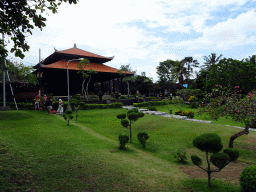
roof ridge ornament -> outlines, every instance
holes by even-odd
[[[74,43],[74,48],[78,48],[76,46],[76,43]]]
[[[55,52],[58,51],[54,46],[54,50]]]

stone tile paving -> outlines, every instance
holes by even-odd
[[[202,120],[192,119],[187,118],[187,116],[183,116],[177,115],[167,114],[166,112],[154,111],[150,111],[147,109],[139,109],[138,107],[130,106],[123,106],[123,108],[125,108],[129,110],[136,108],[141,112],[145,113],[146,114],[150,114],[160,116],[172,118],[176,118],[189,121],[199,122],[206,123],[210,123],[211,125],[212,121],[206,121]],[[223,126],[235,127],[234,128],[244,129],[244,127],[241,127],[226,125]],[[256,129],[249,128],[250,131],[256,131]],[[221,125],[220,123],[219,125]]]

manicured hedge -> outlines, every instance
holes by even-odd
[[[83,103],[80,105],[82,110],[93,109],[99,109],[116,108],[122,108],[123,103],[119,103],[103,104],[87,104]],[[35,103],[17,103],[18,109],[22,110],[24,109],[33,110],[35,109],[34,104]],[[8,102],[7,101],[6,106],[10,106],[11,109],[16,109],[15,103],[13,102]],[[58,102],[59,101],[54,101],[53,104],[53,109],[56,110],[57,110],[59,105]],[[64,111],[69,103],[67,101],[63,101],[63,105]],[[73,105],[72,107],[72,103],[70,103],[73,110],[75,109]],[[40,106],[41,108],[41,105]]]
[[[146,107],[150,105],[151,106],[152,106],[166,105],[166,103],[162,101],[149,101],[149,102],[135,103],[133,103],[133,106],[136,107]]]

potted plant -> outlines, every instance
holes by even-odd
[[[99,100],[103,100],[102,99],[103,94],[101,90],[98,92]]]

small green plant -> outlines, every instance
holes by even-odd
[[[206,153],[206,157],[207,163],[208,164],[207,168],[203,168],[201,167],[202,161],[198,156],[194,155],[190,156],[193,163],[194,164],[200,168],[208,173],[208,187],[212,186],[211,185],[211,173],[214,172],[218,172],[220,171],[231,162],[236,160],[239,156],[239,154],[238,150],[232,148],[232,149],[228,148],[223,151],[225,153],[219,153],[222,149],[223,147],[220,136],[214,133],[210,133],[206,134],[203,134],[193,139],[193,145],[197,148]],[[211,170],[210,168],[210,162],[217,167],[219,169]],[[213,153],[210,158],[210,161],[208,157],[209,153]]]
[[[132,123],[136,121],[140,118],[144,116],[144,113],[138,112],[138,109],[136,108],[131,110],[130,109],[127,113],[127,116],[130,121],[130,124],[129,121],[125,119],[126,117],[126,115],[122,114],[117,115],[117,118],[120,119],[121,119],[121,123],[123,127],[128,128],[126,127],[130,126],[130,143],[132,143],[132,131],[131,127]]]
[[[251,165],[247,167],[242,171],[242,172],[239,179],[242,191],[243,192],[255,192],[256,190],[256,165]]]
[[[182,99],[172,99],[172,103],[178,104],[177,105],[178,107],[181,112],[180,105],[184,104],[184,100]]]
[[[143,131],[143,132],[137,134],[137,137],[140,143],[141,143],[144,149],[146,146],[146,142],[147,142],[149,137],[147,133]]]
[[[179,150],[179,151],[175,153],[174,157],[178,162],[183,163],[187,163],[187,159],[186,152],[182,150]]]
[[[148,109],[150,111],[157,111],[157,109],[156,108],[152,106],[148,106],[147,110]]]
[[[193,119],[194,117],[194,112],[192,111],[178,111],[174,113],[176,114],[175,115],[187,116],[188,118]]]
[[[70,120],[73,119],[72,111],[70,110],[68,110],[64,112],[63,116],[64,118],[68,123],[67,125],[69,125]]]
[[[190,107],[191,108],[198,108],[199,106],[200,105],[195,102],[191,102]]]
[[[126,135],[122,134],[123,135],[119,135],[118,139],[120,143],[120,150],[124,150],[125,148],[125,144],[128,143],[129,139],[130,138]]]

